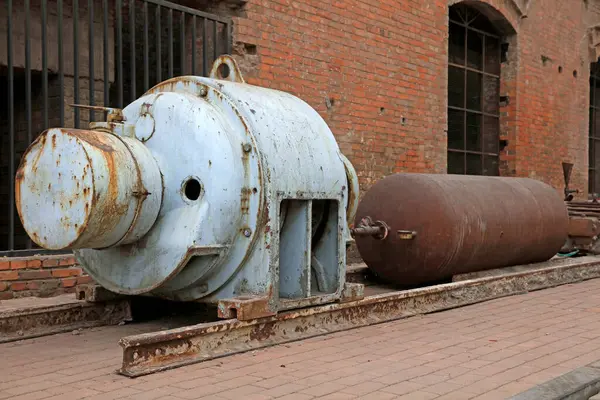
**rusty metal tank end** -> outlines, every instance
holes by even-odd
[[[405,173],[388,176],[374,185],[365,195],[357,210],[353,235],[362,258],[371,270],[386,281],[400,285],[416,285],[448,279],[454,275],[502,267],[546,261],[559,252],[566,240],[569,220],[566,207],[559,193],[548,185],[532,179],[450,175],[411,174]],[[382,239],[384,229],[387,235]]]
[[[25,153],[16,176],[16,206],[26,232],[39,246],[48,249],[104,248],[135,241],[148,232],[157,217],[161,204],[162,186],[159,168],[147,149],[142,143],[134,139],[121,137],[106,132],[61,128],[54,128],[43,132]]]

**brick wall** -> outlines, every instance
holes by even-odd
[[[587,193],[589,77],[589,65],[596,60],[590,59],[587,33],[588,21],[599,22],[598,14],[587,15],[586,2],[580,1],[573,2],[555,1],[545,2],[533,1],[530,6],[529,17],[521,22],[518,38],[520,53],[517,87],[517,101],[516,174],[540,179],[560,189],[563,185],[561,161],[574,163],[572,186]]]
[[[385,0],[370,2],[353,0],[343,1],[285,1],[251,1],[246,5],[245,16],[235,18],[234,38],[239,55],[243,55],[246,48],[256,46],[256,55],[252,55],[254,68],[243,68],[249,83],[291,92],[306,101],[318,111],[334,132],[342,150],[355,165],[363,190],[384,176],[400,171],[445,173],[446,169],[446,143],[447,7],[445,1],[399,1]]]
[[[76,284],[88,283],[92,280],[77,266],[74,258],[70,256],[49,256],[41,257],[0,258],[0,300],[30,296],[52,296],[74,292]]]

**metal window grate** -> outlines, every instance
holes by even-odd
[[[499,134],[501,46],[500,38],[490,22],[476,10],[463,4],[450,7],[448,78],[448,173],[455,174],[484,175],[499,175]]]
[[[0,28],[0,92],[4,98],[0,103],[0,255],[24,255],[32,252],[39,253],[24,232],[15,209],[14,176],[23,153],[38,134],[50,127],[65,127],[86,128],[89,122],[103,118],[99,111],[84,111],[68,106],[73,103],[122,107],[137,98],[154,85],[170,77],[185,75],[207,75],[214,59],[231,51],[231,20],[162,0],[4,0],[0,6],[0,17],[6,24]]]

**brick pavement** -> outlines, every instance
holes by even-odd
[[[503,399],[576,368],[600,359],[600,279],[598,279],[428,315],[367,327],[207,362],[135,379],[118,376],[113,371],[119,366],[121,353],[117,341],[121,336],[147,331],[153,328],[151,324],[92,329],[75,336],[71,333],[0,345],[0,399],[171,399],[315,399],[460,399]]]

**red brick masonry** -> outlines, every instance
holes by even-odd
[[[76,284],[87,283],[92,279],[83,272],[72,255],[54,255],[52,256],[40,256],[9,258],[0,258],[0,300],[4,300],[18,297],[33,296],[46,297],[73,292]]]

